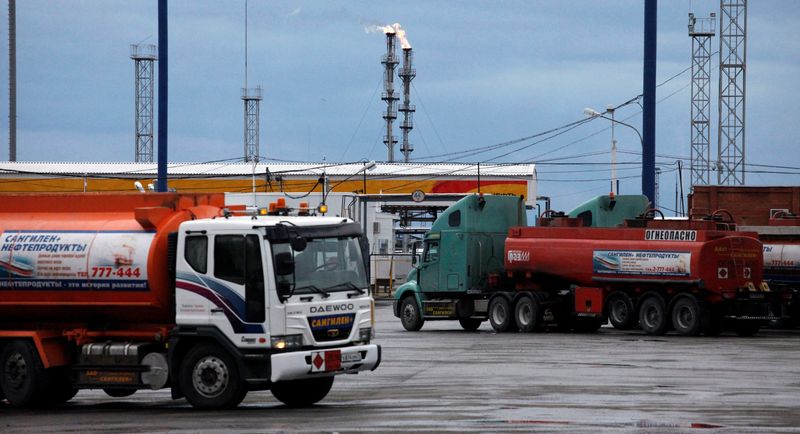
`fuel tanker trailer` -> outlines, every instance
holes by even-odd
[[[236,407],[250,390],[268,390],[289,406],[308,406],[324,398],[332,387],[335,375],[376,369],[380,361],[380,347],[370,343],[373,335],[373,301],[367,289],[364,255],[366,244],[359,225],[342,218],[309,216],[307,208],[295,216],[283,205],[238,217],[225,207],[222,194],[81,194],[0,195],[0,397],[15,406],[44,406],[67,402],[81,389],[102,389],[112,397],[125,397],[141,389],[171,388],[173,398],[185,397],[193,407],[210,409]]]
[[[787,310],[788,316],[773,325],[784,327],[795,327],[800,326],[800,217],[783,212],[778,212],[769,219],[768,225],[758,226],[739,226],[740,230],[757,232],[764,245],[764,278],[769,282],[770,286],[784,291],[784,297],[789,300]]]
[[[514,330],[531,331],[545,327],[586,331],[596,330],[607,321],[609,303],[617,307],[612,313],[620,323],[636,318],[645,332],[658,335],[673,329],[682,335],[715,334],[727,327],[743,335],[753,334],[765,323],[780,316],[783,308],[781,295],[773,292],[763,280],[762,246],[755,234],[724,230],[712,221],[675,222],[650,218],[629,220],[623,227],[606,228],[584,227],[587,216],[574,217],[551,215],[540,219],[538,227],[527,227],[521,197],[475,195],[464,198],[442,213],[425,237],[422,261],[410,272],[409,281],[396,290],[395,312],[407,330],[420,330],[425,320],[458,319],[466,330],[474,330],[487,318],[498,333]]]

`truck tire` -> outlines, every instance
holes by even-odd
[[[23,340],[16,340],[8,343],[0,355],[0,370],[0,387],[9,403],[15,407],[28,407],[42,404],[43,395],[47,392],[47,375],[37,351],[31,342]]]
[[[628,295],[622,292],[617,292],[609,297],[607,304],[607,312],[609,321],[614,328],[621,330],[626,330],[633,329],[638,324],[638,316],[635,310],[634,303]]]
[[[117,398],[121,398],[131,396],[138,390],[134,389],[109,389],[102,389],[109,397]]]
[[[489,319],[492,326],[495,331],[500,333],[514,331],[516,330],[516,325],[509,300],[502,296],[497,296],[490,301],[488,311],[489,309]]]
[[[188,402],[194,407],[200,409],[229,409],[237,406],[245,397],[247,390],[241,379],[235,360],[230,354],[215,344],[201,343],[191,349],[182,361],[179,376],[179,384]]]
[[[653,335],[662,335],[666,333],[669,327],[669,320],[666,307],[664,300],[660,295],[653,294],[644,298],[640,305],[639,314],[640,327],[648,334]]]
[[[527,295],[519,298],[515,304],[514,313],[514,318],[517,328],[522,332],[532,332],[539,325],[541,315],[539,303],[533,298]]]
[[[740,336],[747,337],[755,335],[760,329],[762,325],[761,322],[753,320],[735,320],[733,327],[735,333]]]
[[[474,318],[459,318],[459,322],[462,328],[466,331],[472,332],[477,330],[481,326],[482,320]]]
[[[402,299],[400,310],[400,317],[403,327],[408,331],[419,331],[422,327],[424,323],[421,312],[414,296],[410,295]]]
[[[324,377],[296,380],[276,382],[271,387],[272,394],[279,400],[289,407],[297,408],[308,407],[318,402],[327,396],[334,382],[334,376]]]
[[[672,325],[676,332],[685,336],[695,336],[700,333],[702,320],[702,313],[699,305],[697,301],[693,296],[688,295],[680,298],[674,302],[671,313]]]

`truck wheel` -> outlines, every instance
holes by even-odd
[[[644,299],[640,305],[639,316],[641,328],[647,333],[653,335],[662,335],[666,333],[669,326],[669,322],[666,310],[666,306],[662,297],[654,294]]]
[[[47,375],[35,347],[28,341],[15,340],[7,344],[0,355],[0,360],[2,371],[0,378],[0,387],[9,403],[16,407],[24,407],[39,404],[42,397],[47,388]]]
[[[235,360],[225,351],[216,345],[204,343],[196,346],[189,351],[181,363],[179,378],[179,384],[188,402],[194,407],[200,409],[228,409],[237,406],[245,397],[247,390],[241,380]]]
[[[459,322],[462,328],[466,331],[471,331],[469,332],[475,331],[481,326],[482,320],[474,318],[459,318]]]
[[[497,296],[490,301],[489,306],[489,316],[490,322],[494,330],[498,332],[504,332],[515,331],[516,327],[509,301],[504,296]]]
[[[322,400],[329,392],[334,382],[334,376],[326,377],[276,382],[271,387],[271,391],[273,395],[287,406],[297,408],[304,407],[308,407]]]
[[[672,326],[679,334],[687,336],[695,336],[700,333],[702,313],[699,306],[695,298],[691,296],[684,296],[675,301],[672,308]]]
[[[102,389],[109,397],[120,398],[127,397],[132,395],[138,390],[134,389]]]
[[[424,323],[418,304],[417,304],[414,296],[408,296],[403,298],[400,309],[400,316],[403,327],[408,331],[419,331],[422,327]]]
[[[612,326],[617,329],[624,330],[628,330],[634,328],[638,322],[637,314],[635,310],[633,302],[627,294],[619,292],[610,296],[607,305],[608,319]]]
[[[529,296],[522,296],[517,300],[514,311],[514,317],[517,328],[523,332],[531,332],[536,328],[540,321],[540,311],[538,302]]]
[[[749,320],[737,320],[734,324],[734,332],[741,336],[752,336],[756,334],[761,328],[761,324],[759,321]]]

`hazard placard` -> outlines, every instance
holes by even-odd
[[[341,369],[341,350],[332,350],[328,351],[311,352],[311,372],[326,372],[335,371]]]

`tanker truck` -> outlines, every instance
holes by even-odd
[[[374,333],[374,304],[368,289],[365,261],[366,242],[358,224],[344,218],[294,215],[279,205],[249,216],[236,216],[224,206],[224,195],[160,193],[136,194],[81,194],[0,195],[0,397],[16,407],[53,405],[68,401],[81,389],[101,389],[114,398],[128,396],[139,390],[170,388],[173,399],[184,397],[196,409],[219,409],[236,407],[249,391],[268,390],[287,406],[309,406],[325,398],[337,375],[377,369],[381,359],[381,347],[371,343]]]
[[[608,315],[616,315],[616,321],[631,327],[638,323],[647,334],[660,335],[672,329],[683,335],[716,334],[727,328],[745,336],[756,333],[763,324],[782,315],[783,304],[782,295],[771,290],[762,278],[763,266],[762,245],[754,234],[724,230],[714,221],[675,221],[652,219],[627,220],[626,227],[604,228],[583,226],[591,216],[585,214],[575,217],[551,215],[541,219],[538,227],[527,227],[523,200],[517,197],[472,195],[464,198],[443,212],[425,235],[422,259],[409,274],[408,282],[395,291],[394,313],[407,331],[419,330],[427,320],[458,320],[465,330],[476,330],[487,318],[496,332],[529,331],[551,327],[565,330],[594,331],[607,321]],[[610,314],[608,306],[616,306]]]
[[[788,328],[800,326],[800,217],[784,212],[778,212],[770,218],[767,225],[749,226],[738,226],[742,230],[757,232],[764,245],[764,276],[771,286],[783,290],[790,299],[787,306],[787,316],[773,325]]]

